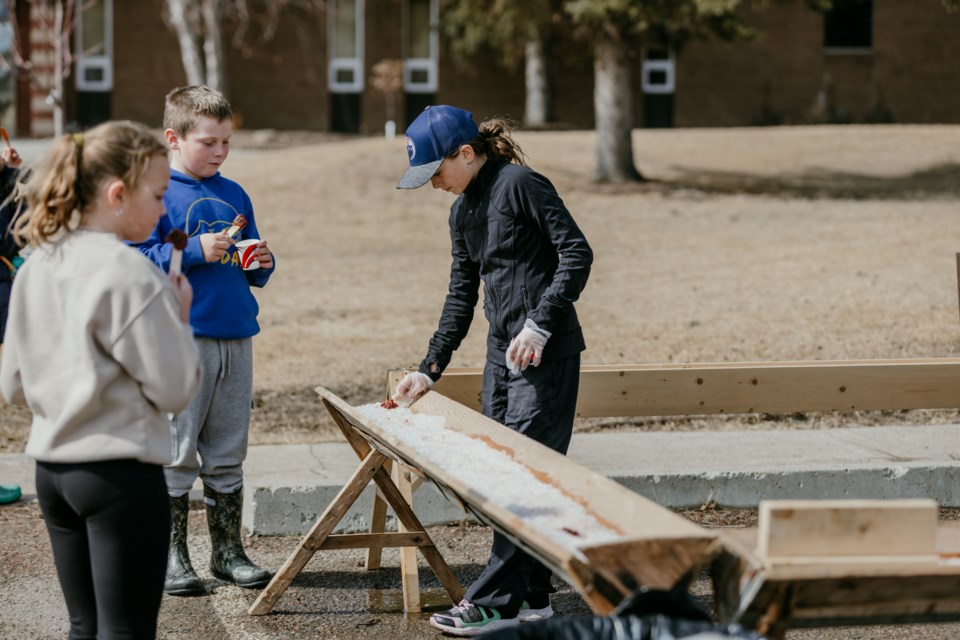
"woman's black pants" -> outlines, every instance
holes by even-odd
[[[70,619],[70,639],[155,639],[167,560],[170,526],[169,503],[162,467],[133,460],[116,460],[88,463],[66,464],[38,462],[36,473],[37,494],[51,542],[57,571]]]

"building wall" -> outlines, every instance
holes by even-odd
[[[785,124],[836,121],[870,122],[886,114],[898,122],[960,122],[960,70],[953,61],[960,59],[960,14],[948,14],[939,2],[917,2],[913,0],[874,0],[872,52],[837,53],[823,50],[823,17],[800,3],[757,5],[745,11],[746,21],[760,31],[758,40],[748,43],[695,42],[680,52],[677,67],[676,122],[677,126],[717,126],[766,124],[779,118]]]
[[[326,15],[288,9],[282,12],[274,37],[267,43],[258,42],[262,32],[256,22],[249,28],[242,48],[231,45],[237,25],[236,18],[227,22],[224,37],[228,44],[227,60],[228,92],[239,122],[245,127],[262,128],[325,130],[329,124],[326,60]],[[163,21],[163,0],[139,0],[135,2],[114,2],[114,88],[112,98],[112,112],[116,118],[129,118],[159,127],[162,123],[163,101],[165,93],[187,82],[176,37]]]
[[[744,10],[747,21],[761,33],[755,41],[746,43],[692,42],[677,55],[674,119],[675,126],[722,126],[843,121],[866,122],[888,117],[897,122],[960,123],[960,13],[949,14],[936,0],[874,0],[873,49],[866,53],[834,53],[823,51],[823,17],[802,3],[753,3]],[[252,23],[242,48],[230,47],[228,65],[231,99],[244,127],[330,130],[330,96],[327,86],[327,48],[326,15],[311,9],[284,9],[274,39],[259,43],[261,29]],[[135,119],[159,127],[164,93],[186,81],[175,36],[162,20],[164,0],[139,0],[135,2],[114,2],[114,62],[113,117]],[[494,115],[522,118],[524,106],[524,68],[505,69],[492,55],[463,65],[452,60],[441,37],[436,103],[453,103],[473,111],[479,120]],[[360,133],[381,133],[386,116],[386,98],[371,87],[369,79],[373,65],[384,59],[402,57],[402,0],[366,0],[364,60],[365,90],[361,98]],[[588,45],[570,40],[556,44],[552,58],[558,126],[593,128],[593,66]],[[643,97],[640,91],[640,47],[630,53],[635,63],[635,125],[643,123]],[[35,135],[44,133],[43,106],[34,100]],[[398,128],[407,120],[402,92],[396,102]],[[232,39],[235,22],[227,26],[226,39]]]
[[[111,98],[111,112],[114,118],[135,120],[152,127],[161,127],[162,121],[164,95],[170,90],[185,83],[186,79],[180,60],[178,43],[173,33],[162,21],[164,0],[139,0],[135,2],[117,1],[113,2],[114,30],[113,88]]]

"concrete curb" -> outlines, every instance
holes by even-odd
[[[735,432],[628,432],[575,434],[569,455],[572,459],[669,508],[691,508],[713,501],[722,507],[753,508],[763,499],[931,498],[943,507],[960,507],[960,425],[881,427],[799,431],[791,430]],[[244,527],[261,535],[303,535],[315,523],[357,467],[360,461],[345,442],[304,445],[268,445],[251,447],[245,466]],[[426,483],[414,494],[414,509],[424,525],[457,522],[467,517],[459,506],[448,501],[433,485]],[[34,463],[22,454],[1,454],[0,459],[0,484],[20,484],[26,500],[35,498]],[[370,486],[341,520],[336,532],[361,531],[367,529],[374,488]],[[201,498],[199,481],[190,496]]]

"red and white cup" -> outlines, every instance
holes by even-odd
[[[240,265],[243,270],[254,270],[260,268],[260,264],[256,256],[256,252],[257,246],[260,241],[259,239],[247,239],[236,242],[234,246],[240,259]]]

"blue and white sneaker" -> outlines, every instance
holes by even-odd
[[[555,614],[549,601],[545,608],[532,608],[530,604],[525,600],[522,604],[517,617],[521,623],[537,622],[551,618]]]
[[[496,630],[518,625],[520,621],[518,617],[504,619],[497,610],[481,606],[462,600],[458,605],[443,613],[436,613],[431,616],[429,621],[432,626],[450,635],[466,637],[480,635]]]

